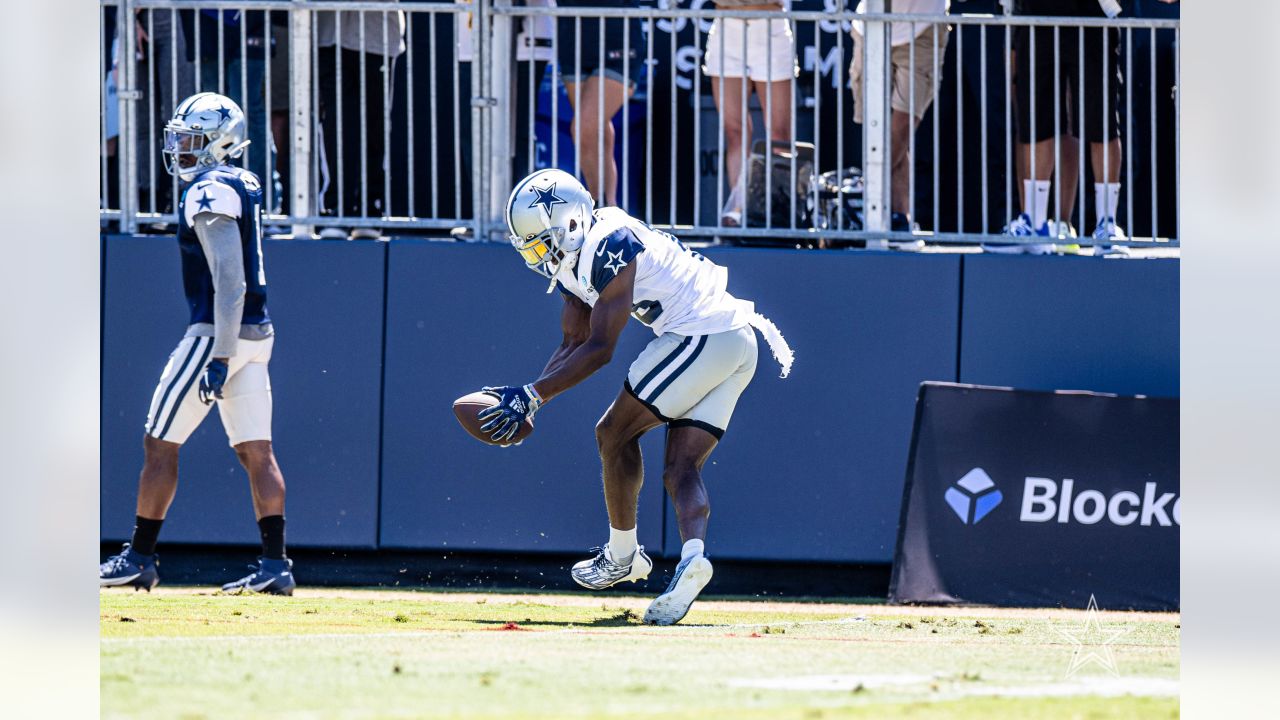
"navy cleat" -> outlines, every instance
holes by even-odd
[[[100,565],[100,587],[132,586],[137,590],[145,590],[149,591],[159,583],[157,555],[143,555],[133,550],[129,543],[125,543],[120,553],[110,557]]]
[[[242,593],[249,592],[292,596],[296,584],[292,571],[292,559],[278,559],[259,558],[259,565],[250,567],[254,572],[245,577],[222,586],[222,591],[227,592]]]

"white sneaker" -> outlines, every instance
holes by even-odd
[[[339,240],[343,240],[347,239],[349,233],[346,229],[335,227],[324,227],[319,231],[318,235],[320,239]]]
[[[621,582],[636,582],[647,578],[653,567],[652,561],[644,551],[643,546],[638,546],[629,561],[625,564],[617,562],[613,557],[608,545],[595,549],[597,553],[593,558],[579,562],[572,567],[571,575],[578,584],[591,590],[600,590]]]
[[[700,553],[681,561],[677,567],[672,580],[664,593],[655,599],[647,609],[643,619],[646,624],[661,625],[672,625],[684,618],[701,591],[709,582],[713,574],[712,564]]]
[[[355,240],[365,239],[374,240],[382,239],[382,233],[380,229],[376,228],[353,228],[350,234],[350,239]]]

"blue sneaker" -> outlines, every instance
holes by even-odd
[[[292,571],[292,560],[287,558],[282,560],[259,558],[259,565],[250,567],[254,572],[247,576],[222,586],[222,591],[240,593],[248,592],[273,594],[291,596],[296,585]]]
[[[110,557],[100,565],[100,587],[106,587],[132,585],[137,590],[145,589],[149,591],[159,583],[157,555],[143,555],[133,550],[129,543],[125,543],[120,553]]]
[[[1100,217],[1092,236],[1095,242],[1094,251],[1094,256],[1126,256],[1130,254],[1127,246],[1106,244],[1106,240],[1126,240],[1127,237],[1123,229],[1116,224],[1114,218],[1107,216]]]
[[[1008,224],[1004,229],[1003,234],[1013,237],[1057,237],[1058,231],[1056,222],[1052,228],[1049,221],[1044,222],[1038,227],[1033,226],[1030,216],[1024,212]],[[1054,253],[1056,249],[1052,243],[1036,243],[1002,244],[984,243],[981,248],[986,252],[1005,254],[1028,254],[1041,255]]]

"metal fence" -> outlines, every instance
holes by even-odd
[[[1178,25],[1177,19],[1028,17],[999,14],[925,15],[853,12],[837,0],[797,0],[789,11],[720,11],[698,7],[551,7],[492,0],[464,3],[271,0],[104,0],[100,12],[107,44],[102,63],[102,220],[128,230],[172,222],[177,185],[160,164],[161,131],[177,100],[200,89],[227,93],[246,110],[252,140],[243,163],[264,179],[269,224],[279,233],[434,232],[463,227],[473,239],[503,239],[502,209],[514,180],[537,167],[560,167],[581,176],[600,202],[620,205],[640,219],[683,235],[724,241],[830,246],[859,242],[1034,243],[1046,237],[1008,238],[1001,230],[1024,211],[1062,242],[1072,227],[1086,246],[1097,219],[1116,204],[1115,222],[1133,237],[1115,244],[1176,247],[1179,110],[1177,97]],[[757,81],[736,78],[741,63]]]

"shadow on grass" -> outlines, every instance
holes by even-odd
[[[475,624],[493,630],[518,630],[536,627],[548,627],[567,628],[571,627],[592,628],[622,627],[637,626],[641,625],[639,616],[628,609],[608,617],[600,617],[585,621],[533,620],[527,620],[475,619],[470,621]]]

